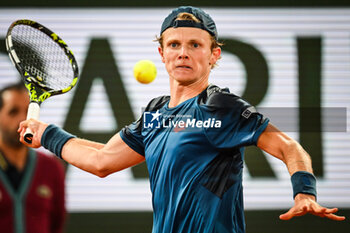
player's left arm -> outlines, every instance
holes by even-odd
[[[310,176],[312,176],[312,165],[310,156],[302,147],[298,142],[276,128],[276,127],[269,123],[267,127],[260,136],[257,142],[257,146],[261,149],[270,154],[283,161],[286,165],[290,175],[306,172],[306,174],[311,173]],[[340,221],[345,219],[346,217],[334,215],[338,210],[336,207],[331,209],[323,207],[316,202],[316,197],[313,195],[302,193],[297,193],[294,199],[294,206],[287,212],[279,216],[283,220],[288,220],[296,216],[301,216],[310,213],[322,217],[326,217],[330,219]]]

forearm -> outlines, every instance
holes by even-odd
[[[49,150],[69,163],[81,169],[96,175],[100,177],[104,177],[110,174],[138,164],[144,161],[145,157],[133,150],[123,141],[118,133],[113,136],[105,145],[82,139],[79,139],[68,133],[56,126],[47,124],[36,120],[31,119],[21,122],[18,131],[20,134],[20,141],[26,145],[35,148],[42,146]],[[24,135],[27,128],[29,128],[34,132],[33,141],[30,145],[24,139]]]
[[[290,174],[291,175],[298,171],[306,171],[312,173],[313,173],[312,164],[311,159],[308,153],[304,150],[300,144],[292,139],[290,139],[290,140],[282,150],[282,154],[284,163],[285,163]]]
[[[84,139],[76,138],[77,139],[79,144],[83,146],[91,147],[97,149],[101,149],[103,148],[105,144],[101,143],[88,140]]]
[[[62,151],[61,155],[64,160],[69,163],[83,170],[91,173],[99,176],[99,171],[101,166],[101,162],[99,150],[103,147],[103,145],[82,139],[76,138],[72,138],[64,145]]]
[[[293,188],[293,196],[297,202],[301,199],[312,198],[309,200],[315,200],[317,195],[316,186],[316,179],[312,174],[312,170],[311,159],[307,152],[302,148],[300,144],[292,139],[290,139],[290,142],[285,145],[282,150],[284,161],[286,165],[291,176],[291,180]]]
[[[96,175],[100,177],[104,177],[112,173],[116,172],[143,162],[145,158],[134,151],[126,144],[122,140],[118,134],[115,134],[109,141],[106,145],[89,141],[83,139],[75,138],[70,139],[64,146],[62,150],[62,158],[69,163],[81,169]]]
[[[69,163],[82,169],[88,172],[98,175],[98,171],[100,164],[100,160],[98,159],[99,149],[104,148],[100,144],[81,139],[78,139],[73,135],[65,131],[54,125],[48,125],[43,132],[40,141],[41,145]]]
[[[298,171],[306,171],[312,173],[312,166],[311,159],[309,155],[302,147],[299,143],[290,137],[286,134],[278,130],[276,127],[269,123],[269,124],[265,130],[258,139],[257,146],[261,149],[279,159],[283,161],[286,165],[290,174],[291,175]]]

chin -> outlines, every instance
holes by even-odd
[[[185,79],[187,78],[179,78],[181,79],[176,79],[176,80],[179,84],[188,85],[195,83],[195,82],[199,80],[189,78]]]
[[[19,140],[17,141],[13,141],[10,143],[8,144],[13,148],[18,149],[24,147],[24,146]]]
[[[185,74],[181,73],[183,74],[177,74],[173,76],[175,78],[173,79],[180,83],[192,83],[196,81],[197,79],[192,76],[194,75],[190,74]]]
[[[25,147],[25,145],[20,142],[19,135],[14,135],[4,138],[3,139],[6,144],[11,147],[15,149],[18,149],[22,147]]]

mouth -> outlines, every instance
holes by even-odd
[[[179,65],[175,67],[177,68],[188,69],[193,69],[189,66],[185,65]]]

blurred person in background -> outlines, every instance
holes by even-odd
[[[66,213],[65,208],[64,166],[56,157],[44,154],[30,149],[19,142],[18,124],[26,118],[29,101],[29,96],[27,90],[22,83],[18,83],[6,87],[0,90],[0,232],[7,233],[59,233],[63,232],[65,216]]]

